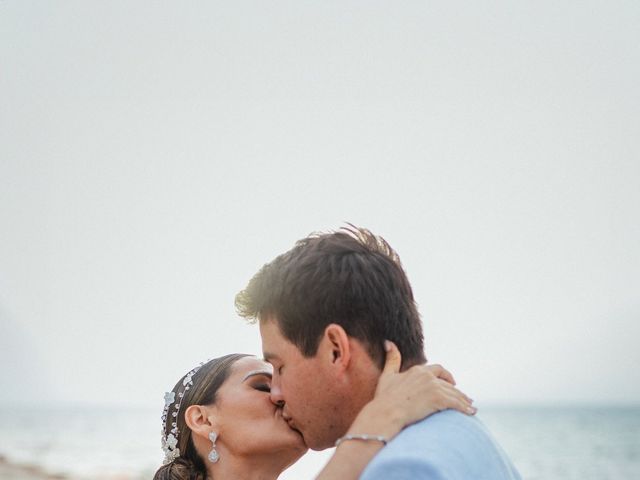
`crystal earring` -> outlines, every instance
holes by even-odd
[[[218,436],[217,433],[213,431],[209,433],[209,438],[213,445],[213,447],[208,456],[209,461],[213,462],[211,463],[216,463],[219,459],[219,455],[217,451],[216,450],[216,441]]]

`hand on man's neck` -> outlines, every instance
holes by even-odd
[[[345,399],[350,417],[348,423],[349,426],[363,407],[373,399],[379,378],[382,372],[376,362],[372,359],[364,345],[356,339],[351,337],[349,340],[351,355],[347,371],[350,395]]]

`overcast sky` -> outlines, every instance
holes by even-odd
[[[0,13],[0,403],[67,402],[161,406],[163,392],[199,361],[233,351],[260,353],[259,330],[236,318],[233,297],[262,265],[312,231],[336,228],[349,221],[383,235],[401,255],[423,315],[428,358],[453,370],[462,388],[480,403],[640,402],[640,347],[640,2],[563,2],[308,2],[52,2],[2,1]]]

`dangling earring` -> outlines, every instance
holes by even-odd
[[[213,447],[208,456],[209,461],[213,462],[211,463],[216,463],[219,459],[219,455],[217,451],[216,452],[216,447],[217,433],[213,432],[209,432],[209,438],[212,443],[213,443]]]

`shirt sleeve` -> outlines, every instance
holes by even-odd
[[[377,462],[364,472],[360,480],[414,480],[418,479],[431,480],[448,480],[452,477],[447,476],[439,467],[425,460],[412,458],[395,457],[397,458],[387,458]]]
[[[374,457],[361,476],[361,480],[515,480],[521,478],[510,461],[482,423],[476,418],[471,418],[452,411],[446,411],[434,415],[404,430]]]

